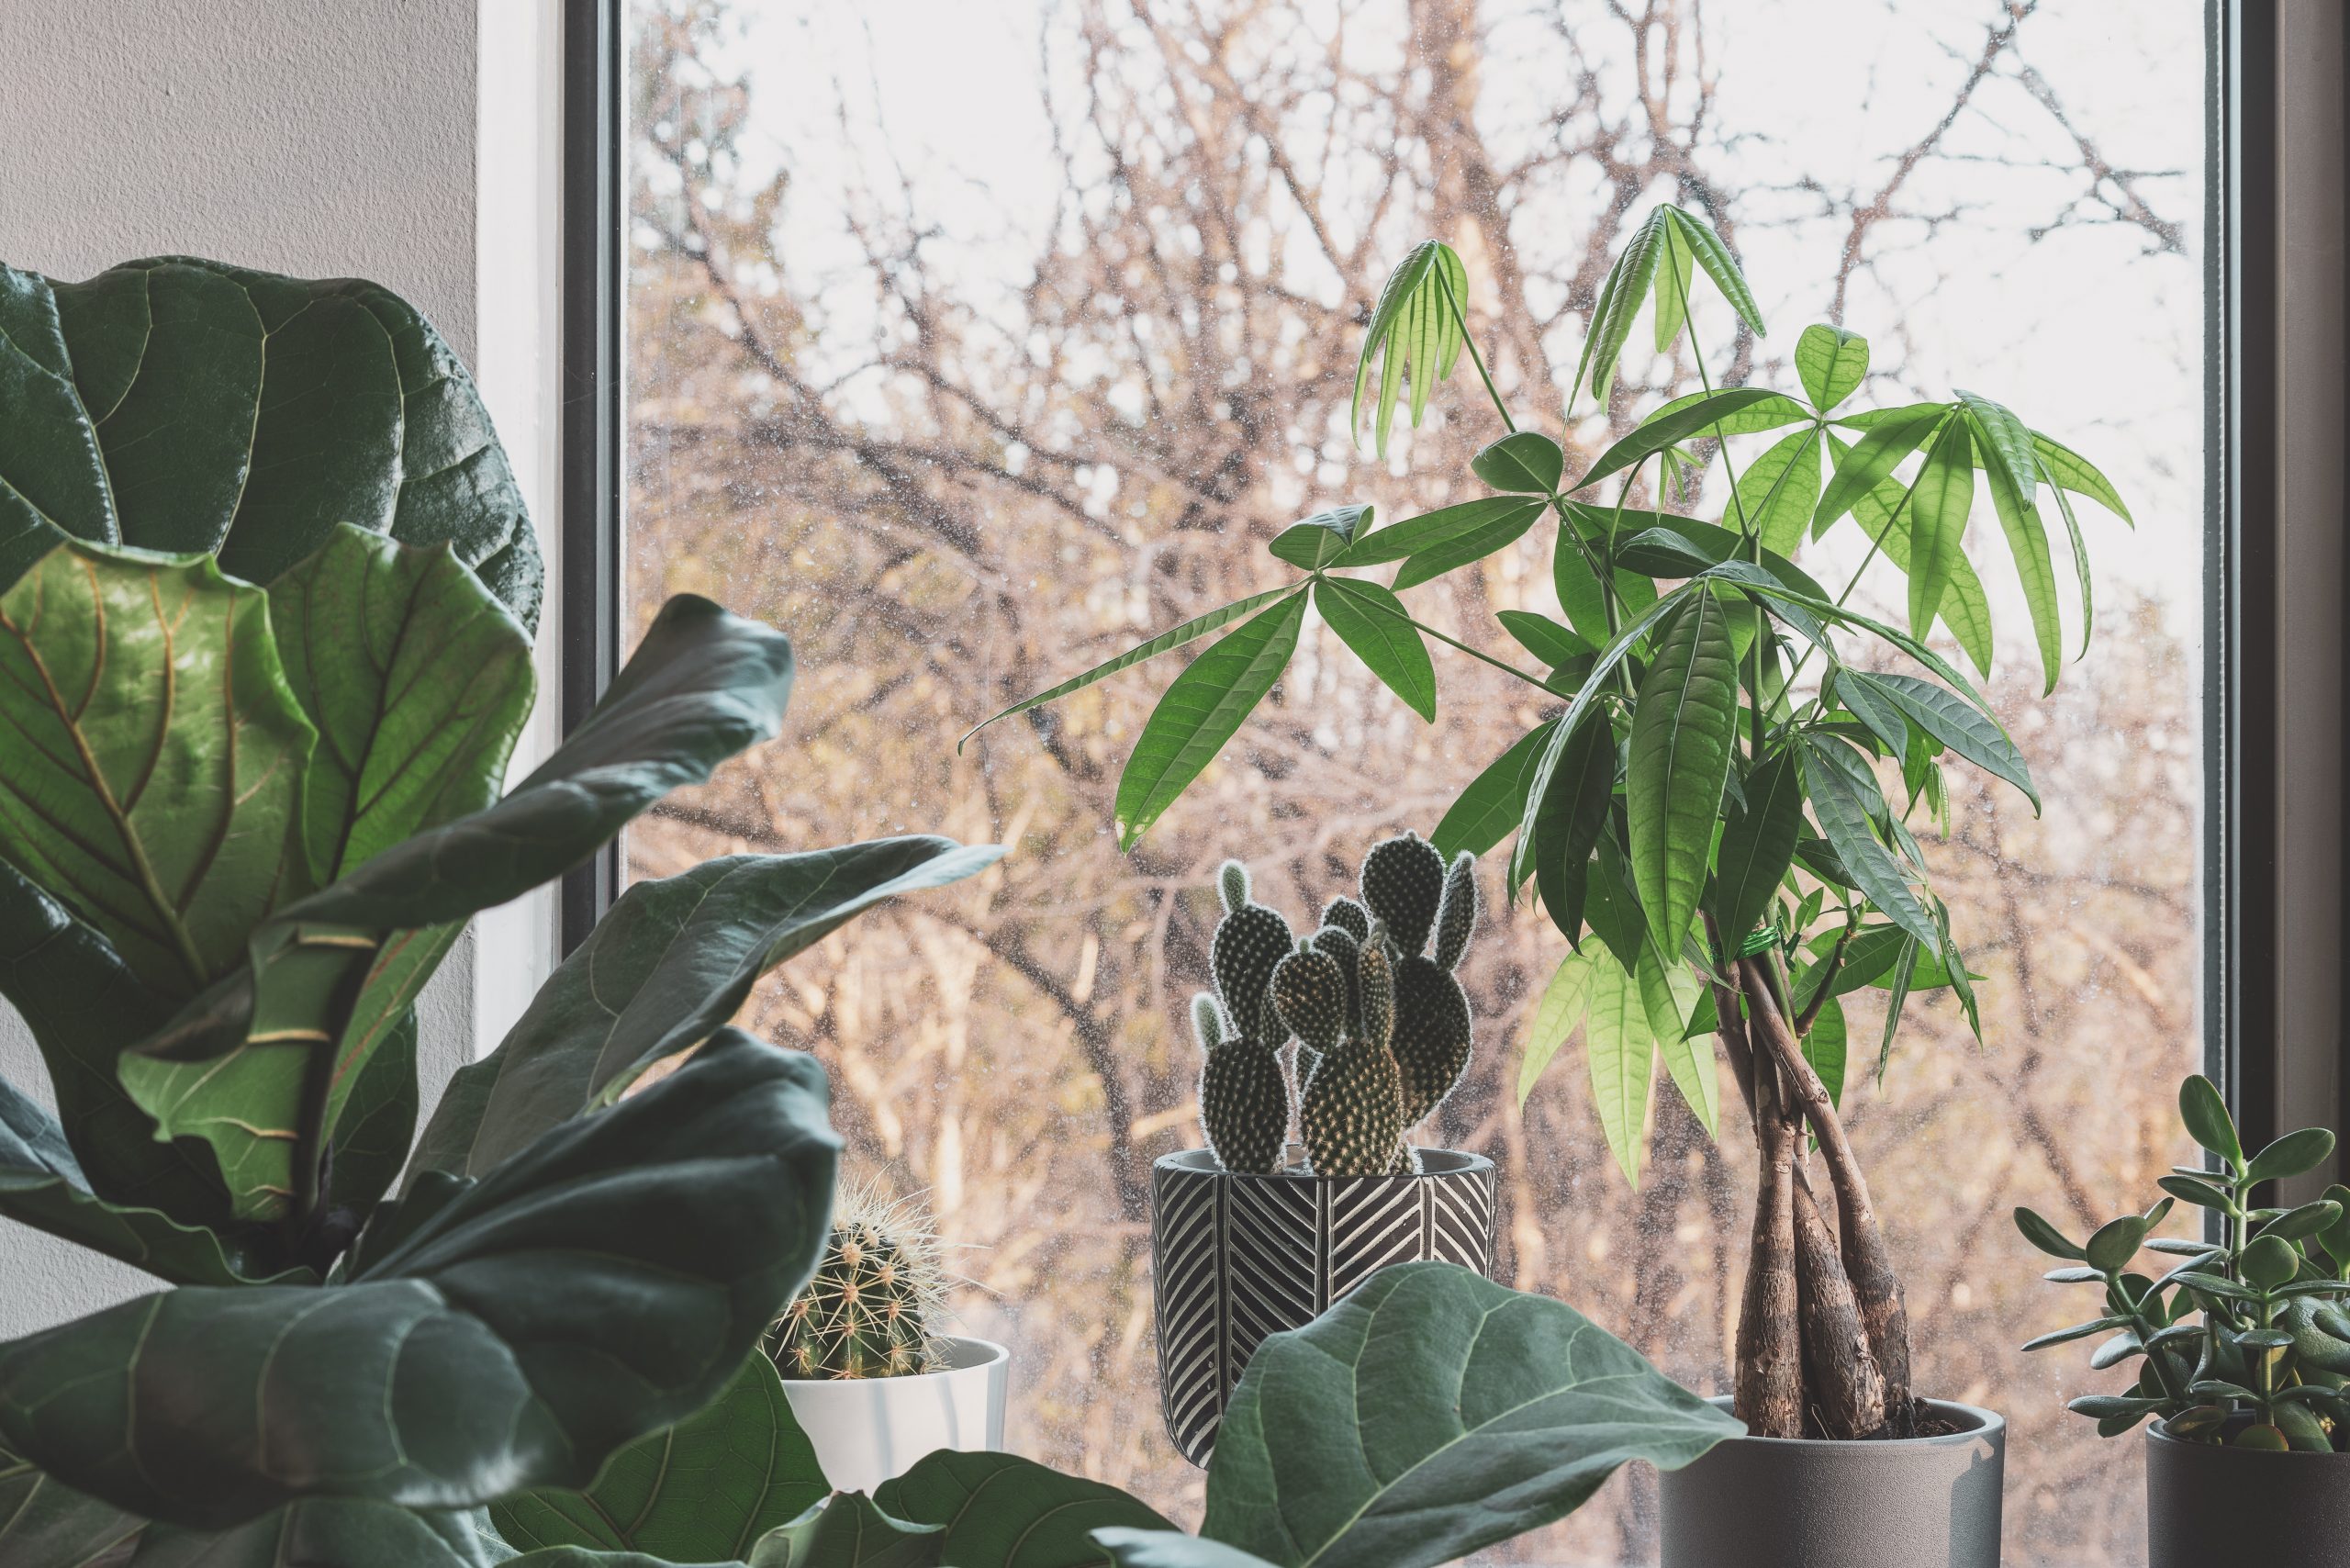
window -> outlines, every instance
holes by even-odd
[[[1995,684],[2048,807],[1965,779],[1932,857],[1984,998],[1980,1050],[1947,997],[1915,999],[1879,1085],[1855,1058],[1852,1122],[1907,1270],[1921,1386],[2009,1416],[2009,1551],[2023,1563],[2135,1560],[2139,1452],[2063,1412],[2081,1367],[2014,1349],[2062,1312],[2006,1217],[2015,1203],[2093,1224],[2184,1158],[2170,1092],[2201,1059],[2206,503],[2208,21],[2201,7],[2049,0],[2027,8],[1869,0],[1662,0],[1640,10],[1481,0],[1329,0],[1144,7],[1102,0],[989,0],[870,10],[772,0],[634,0],[627,30],[624,641],[669,593],[699,590],[792,633],[800,674],[786,735],[630,835],[626,875],[665,875],[707,856],[931,830],[1014,847],[976,884],[868,916],[760,988],[745,1022],[826,1060],[853,1166],[927,1198],[960,1260],[964,1323],[1016,1349],[1015,1447],[1136,1490],[1184,1518],[1200,1486],[1158,1428],[1147,1269],[1147,1160],[1192,1140],[1196,1064],[1182,1002],[1203,980],[1207,888],[1219,858],[1241,855],[1291,907],[1317,907],[1374,835],[1432,821],[1534,713],[1462,658],[1439,659],[1444,708],[1431,728],[1311,640],[1281,692],[1131,857],[1115,852],[1109,803],[1124,752],[1172,667],[1142,671],[956,747],[956,737],[1008,700],[1271,578],[1262,541],[1315,507],[1359,499],[1406,517],[1446,499],[1436,476],[1497,432],[1463,373],[1386,465],[1350,445],[1345,418],[1361,318],[1388,267],[1423,235],[1449,239],[1468,260],[1481,339],[1517,407],[1556,413],[1607,260],[1654,200],[1704,209],[1740,252],[1774,330],[1739,348],[1740,378],[1785,386],[1796,330],[1831,319],[1871,339],[1878,403],[1980,386],[2087,453],[2122,487],[2137,525],[2087,512],[2098,604],[2095,641],[2041,701],[2021,604],[1994,582]],[[1504,1167],[1503,1279],[1562,1294],[1696,1388],[1721,1387],[1736,1318],[1750,1149],[1741,1128],[1714,1145],[1660,1086],[1649,1175],[1635,1193],[1614,1170],[1571,1053],[1516,1106],[1516,1032],[1559,954],[1549,925],[1521,910],[1474,959],[1480,1058],[1438,1130]],[[1652,1477],[1630,1473],[1530,1551],[1543,1561],[1646,1560]],[[1427,614],[1466,625],[1484,601],[1538,604],[1547,575],[1531,543],[1481,579],[1430,592]],[[1571,433],[1586,457],[1656,400],[1676,367],[1634,356],[1610,415],[1583,414]],[[1729,349],[1728,314],[1700,310],[1707,346]]]

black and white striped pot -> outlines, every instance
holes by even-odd
[[[1189,1461],[1205,1466],[1232,1390],[1254,1350],[1270,1335],[1304,1326],[1385,1265],[1437,1259],[1491,1274],[1497,1174],[1489,1159],[1449,1150],[1421,1149],[1418,1173],[1368,1177],[1325,1177],[1286,1172],[1270,1175],[1227,1172],[1202,1148],[1159,1157],[1152,1170],[1154,1291],[1163,1414],[1169,1435]]]

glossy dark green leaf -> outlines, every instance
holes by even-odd
[[[1434,721],[1437,698],[1434,669],[1425,642],[1404,606],[1391,590],[1376,583],[1341,578],[1323,578],[1315,585],[1315,606],[1339,637],[1389,689],[1426,721]]]
[[[1790,413],[1790,417],[1774,419],[1771,428],[1807,417],[1800,406],[1774,390],[1747,387],[1700,395],[1652,416],[1615,443],[1569,488],[1578,492],[1679,442],[1712,433],[1717,425],[1734,420],[1736,416],[1758,409]]]
[[[1529,781],[1527,809],[1520,823],[1521,855],[1529,854],[1534,830],[1533,813],[1539,804],[1569,742],[1589,716],[1610,675],[1649,631],[1684,603],[1695,590],[1685,587],[1665,596],[1632,620],[1599,655],[1583,686],[1552,729]],[[1524,867],[1513,865],[1513,876],[1531,869],[1530,863]]]
[[[2217,1087],[2207,1078],[2196,1073],[2182,1081],[2178,1095],[2179,1111],[2187,1131],[2199,1145],[2234,1165],[2244,1158],[2234,1123]]]
[[[490,1505],[489,1515],[501,1539],[518,1549],[571,1546],[606,1551],[638,1551],[678,1563],[745,1560],[761,1537],[799,1518],[830,1492],[810,1441],[794,1418],[774,1363],[762,1350],[753,1350],[716,1400],[684,1420],[614,1452],[593,1485],[581,1492],[542,1490],[518,1493]]]
[[[528,629],[537,625],[542,575],[536,543],[512,475],[467,370],[422,315],[386,289],[358,279],[297,280],[184,256],[131,262],[73,285],[0,266],[0,587],[68,533],[92,543],[217,554],[228,574],[263,585],[313,553],[341,521],[420,547],[447,543]]]
[[[1861,722],[1866,732],[1881,745],[1885,756],[1902,759],[1912,750],[1910,724],[1898,707],[1865,680],[1852,678],[1858,673],[1839,666],[1829,678],[1836,702]]]
[[[1406,520],[1357,539],[1332,565],[1349,567],[1382,564],[1453,546],[1462,539],[1507,532],[1512,539],[1529,529],[1545,506],[1543,499],[1518,495],[1483,497]]]
[[[1419,425],[1432,384],[1449,376],[1465,341],[1460,320],[1467,300],[1467,274],[1459,256],[1449,246],[1432,239],[1416,245],[1388,278],[1375,304],[1360,352],[1350,409],[1349,435],[1360,440],[1360,413],[1374,358],[1382,364],[1374,416],[1375,451],[1383,459],[1399,389],[1408,373],[1411,387],[1409,409],[1413,427]]]
[[[1127,851],[1207,765],[1280,678],[1294,650],[1306,609],[1305,596],[1295,592],[1226,635],[1198,658],[1172,682],[1145,724],[1120,778],[1113,809],[1120,847]]]
[[[2126,1325],[2129,1319],[2119,1316],[2102,1317],[2037,1337],[2020,1347],[2023,1351],[2031,1351],[2089,1338]]]
[[[596,708],[548,759],[493,807],[409,836],[330,886],[279,910],[250,935],[250,963],[194,1002],[170,1027],[125,1054],[117,1069],[125,1087],[166,1135],[201,1137],[212,1146],[241,1218],[274,1219],[295,1203],[319,1153],[298,1136],[314,1072],[326,1080],[318,1126],[332,1144],[372,1052],[389,1037],[464,918],[546,882],[584,859],[635,815],[672,789],[701,781],[723,759],[776,732],[793,674],[789,643],[779,633],[690,595],[671,599]]]
[[[1253,1357],[1231,1399],[1211,1466],[1203,1534],[1287,1568],[1431,1568],[1558,1519],[1582,1505],[1617,1467],[1635,1458],[1674,1470],[1741,1429],[1739,1423],[1656,1372],[1645,1360],[1560,1301],[1511,1291],[1449,1263],[1414,1263],[1383,1270],[1305,1328],[1269,1338]]]
[[[971,736],[998,721],[1029,710],[1074,692],[1118,672],[1217,630],[1296,591],[1293,584],[1254,594],[1189,621],[1077,676],[1012,705],[987,718],[957,739],[957,752]],[[1382,539],[1398,531],[1391,529],[1376,537]]]
[[[1631,731],[1626,781],[1630,854],[1637,890],[1650,917],[1649,936],[1660,951],[1676,955],[1702,894],[1738,718],[1738,673],[1724,606],[1711,592],[1700,592],[1667,629],[1639,690]]]
[[[1547,722],[1523,735],[1462,790],[1429,837],[1448,861],[1463,850],[1480,857],[1501,842],[1521,821],[1533,767],[1550,728]]]
[[[947,1568],[942,1558],[944,1530],[936,1525],[919,1525],[891,1517],[865,1494],[850,1492],[814,1506],[761,1542],[750,1568]]]
[[[118,1568],[126,1563],[148,1521],[65,1487],[25,1462],[0,1451],[0,1560],[17,1568]]]
[[[1804,745],[1804,778],[1814,812],[1843,867],[1851,872],[1876,909],[1930,950],[1939,946],[1939,934],[1897,865],[1875,835],[1870,824],[1872,809],[1832,748],[1841,743],[1807,736]],[[1884,809],[1881,798],[1874,802],[1878,811]]]
[[[1894,707],[1930,736],[1968,761],[2018,788],[2039,811],[2041,802],[2022,755],[2010,737],[1989,717],[1947,690],[1919,678],[1897,674],[1878,675],[1844,670],[1837,676],[1840,692],[1849,685],[1863,688]]]
[[[324,885],[417,831],[484,809],[497,798],[511,747],[531,709],[535,685],[530,636],[449,550],[419,550],[347,525],[338,527],[316,554],[281,575],[269,590],[270,619],[287,684],[319,734],[303,793],[303,831],[312,883]]]
[[[1496,619],[1516,640],[1544,665],[1554,667],[1566,666],[1575,659],[1596,655],[1597,646],[1569,627],[1538,612],[1505,609],[1496,613]]]
[[[1606,822],[1615,790],[1617,753],[1614,729],[1604,717],[1589,722],[1566,748],[1534,816],[1534,839],[1531,853],[1538,894],[1556,927],[1572,943],[1579,939],[1586,897],[1588,863]]]
[[[264,592],[226,577],[210,555],[161,556],[72,542],[41,557],[0,599],[0,717],[10,735],[0,758],[0,857],[75,908],[120,955],[149,992],[181,1001],[243,961],[244,935],[303,880],[295,833],[314,734],[280,670]]]
[[[678,1071],[600,1114],[563,1125],[478,1183],[436,1176],[372,1221],[343,1283],[324,1287],[185,1288],[133,1300],[0,1347],[0,1441],[65,1484],[129,1511],[204,1529],[229,1528],[301,1497],[340,1496],[423,1508],[470,1507],[526,1486],[587,1487],[612,1450],[702,1407],[731,1380],[781,1305],[808,1276],[824,1238],[839,1145],[825,1121],[823,1077],[812,1060],[724,1029]]]
[[[1713,898],[1713,911],[1726,941],[1740,941],[1761,923],[1789,868],[1804,823],[1804,800],[1800,761],[1791,750],[1774,754],[1744,781],[1745,808],[1730,814],[1722,830]]]
[[[1371,531],[1374,510],[1369,506],[1347,506],[1320,511],[1287,527],[1270,543],[1269,549],[1275,557],[1310,571],[1336,561],[1359,536]]]
[[[1556,490],[1563,472],[1563,454],[1556,442],[1538,431],[1516,431],[1483,448],[1471,462],[1473,475],[1496,490],[1548,496]]]
[[[1601,287],[1568,398],[1571,406],[1576,390],[1587,388],[1594,398],[1605,404],[1623,345],[1628,339],[1633,320],[1652,288],[1665,252],[1663,207],[1657,207],[1629,237]]]
[[[1910,493],[1909,623],[1913,637],[1927,635],[1935,622],[1956,559],[1964,557],[1964,534],[1973,498],[1972,437],[1966,420],[1953,418],[1946,422],[1930,450]]]
[[[1825,414],[1850,396],[1866,376],[1870,359],[1867,340],[1833,324],[1814,324],[1800,333],[1793,356],[1799,378],[1813,407]]]
[[[153,1208],[113,1204],[93,1193],[56,1120],[5,1080],[0,1078],[0,1214],[131,1264],[173,1283],[239,1285],[274,1278],[291,1282],[311,1281],[308,1271],[285,1267],[270,1238],[233,1229],[225,1236],[202,1227],[183,1225]]]
[[[2107,1223],[2090,1236],[2084,1247],[2084,1257],[2090,1267],[2108,1273],[2119,1272],[2130,1263],[2139,1249],[2150,1227],[2143,1215],[2128,1215]]]
[[[1783,395],[1774,393],[1764,398],[1723,409],[1717,405],[1715,413],[1696,434],[1700,439],[1770,431],[1797,421],[1808,422],[1811,417],[1802,405]],[[1671,399],[1644,416],[1643,424],[1667,420],[1719,395],[1701,389]]]
[[[583,943],[565,958],[495,1052],[458,1070],[418,1149],[416,1168],[481,1176],[558,1124],[615,1101],[646,1069],[695,1045],[733,1016],[761,976],[883,899],[950,884],[992,865],[1002,849],[926,835],[881,840],[793,855],[729,857],[702,863],[676,877],[632,884]]]
[[[1135,1497],[1102,1483],[1063,1473],[1007,1453],[941,1450],[923,1458],[902,1475],[876,1487],[873,1502],[887,1514],[911,1523],[938,1526],[943,1532],[941,1561],[959,1568],[1107,1568],[1110,1554],[1091,1538],[1096,1529],[1164,1530],[1170,1523]]]
[[[482,1536],[477,1513],[411,1510],[364,1501],[314,1499],[291,1505],[247,1523],[218,1532],[185,1529],[164,1524],[151,1524],[138,1539],[137,1551],[125,1563],[107,1563],[105,1568],[308,1568],[314,1563],[340,1568],[487,1568],[506,1555]],[[521,1568],[668,1568],[643,1559],[632,1563],[623,1560],[563,1565],[506,1558]]]
[[[1454,534],[1415,552],[1399,569],[1392,586],[1399,592],[1497,553],[1520,539],[1542,514],[1540,502],[1528,508],[1496,517],[1474,529]]]
[[[1900,462],[1933,436],[1951,412],[1945,405],[1922,405],[1873,425],[1849,451],[1839,455],[1831,476],[1825,484],[1812,519],[1812,531],[1815,537],[1890,476]]]

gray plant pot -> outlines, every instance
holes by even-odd
[[[1292,1171],[1269,1175],[1228,1172],[1204,1148],[1159,1157],[1151,1170],[1154,1297],[1163,1415],[1169,1436],[1191,1462],[1205,1466],[1232,1390],[1255,1349],[1271,1333],[1301,1327],[1388,1264],[1436,1259],[1491,1274],[1496,1171],[1484,1157],[1448,1150],[1421,1149],[1421,1171],[1391,1177],[1319,1177]]]
[[[1841,1441],[1740,1437],[1722,1442],[1687,1467],[1661,1475],[1662,1568],[1999,1568],[2005,1422],[1997,1413],[1969,1406],[1930,1400],[1930,1410],[1967,1428],[1950,1435],[1910,1439]],[[1727,1409],[1732,1401],[1718,1397],[1711,1403]]]
[[[2266,1451],[2179,1440],[2168,1435],[2159,1421],[2149,1426],[2146,1471],[2148,1568],[2207,1568],[2222,1563],[2257,1564],[2259,1568],[2339,1568],[2350,1560],[2350,1455]]]

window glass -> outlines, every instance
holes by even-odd
[[[853,1168],[927,1200],[954,1250],[964,1329],[1014,1345],[1013,1446],[1196,1518],[1202,1486],[1159,1430],[1148,1284],[1147,1162],[1197,1140],[1186,998],[1203,982],[1214,865],[1237,855],[1287,909],[1318,908],[1375,836],[1432,824],[1460,787],[1539,715],[1521,687],[1438,648],[1439,720],[1425,726],[1311,622],[1288,681],[1134,854],[1116,851],[1110,804],[1125,751],[1181,655],[956,744],[995,709],[1199,611],[1283,579],[1263,542],[1317,507],[1362,500],[1398,519],[1464,496],[1465,456],[1499,431],[1466,364],[1381,464],[1347,434],[1360,323],[1389,267],[1421,237],[1449,240],[1468,263],[1474,327],[1514,407],[1554,432],[1599,280],[1652,202],[1705,211],[1742,259],[1772,330],[1756,342],[1708,297],[1695,320],[1715,379],[1795,387],[1788,353],[1805,323],[1834,319],[1871,340],[1875,405],[1979,388],[2092,457],[2123,489],[2136,527],[2086,507],[2098,610],[2087,654],[2068,613],[2064,682],[2042,701],[2027,618],[2004,566],[1988,586],[1998,641],[1991,690],[2040,782],[2044,813],[1979,775],[1953,771],[1953,834],[1923,836],[1983,999],[1979,1048],[1946,991],[1916,999],[1878,1079],[1881,991],[1853,997],[1851,1125],[1907,1272],[1920,1386],[2006,1412],[2011,1562],[2137,1562],[2140,1442],[2102,1442],[2061,1404],[2101,1378],[2068,1351],[2025,1359],[2018,1344],[2079,1314],[2009,1223],[2019,1202],[2081,1227],[2138,1204],[2182,1146],[2171,1093],[2199,1060],[2205,39],[2202,6],[1818,0],[1535,5],[1493,0],[954,0],[854,7],[782,0],[640,0],[632,16],[627,574],[636,630],[668,594],[696,590],[789,631],[800,672],[787,732],[631,834],[631,875],[666,876],[702,857],[927,830],[1013,846],[996,872],[867,915],[760,987],[744,1022],[826,1062]],[[1649,1173],[1634,1193],[1609,1159],[1572,1047],[1519,1109],[1516,1036],[1562,946],[1535,910],[1500,915],[1471,959],[1480,1053],[1436,1131],[1503,1167],[1502,1279],[1563,1296],[1700,1390],[1723,1389],[1740,1296],[1752,1149],[1742,1126],[1711,1143],[1660,1078]],[[1566,1525],[1510,1550],[1535,1562],[1652,1561],[1653,1476],[1628,1471]],[[1495,607],[1550,608],[1546,543],[1420,591],[1416,613],[1482,638]],[[1571,467],[1690,379],[1692,362],[1649,355],[1644,319],[1608,409],[1578,401]],[[1901,618],[1897,577],[1854,600]]]

